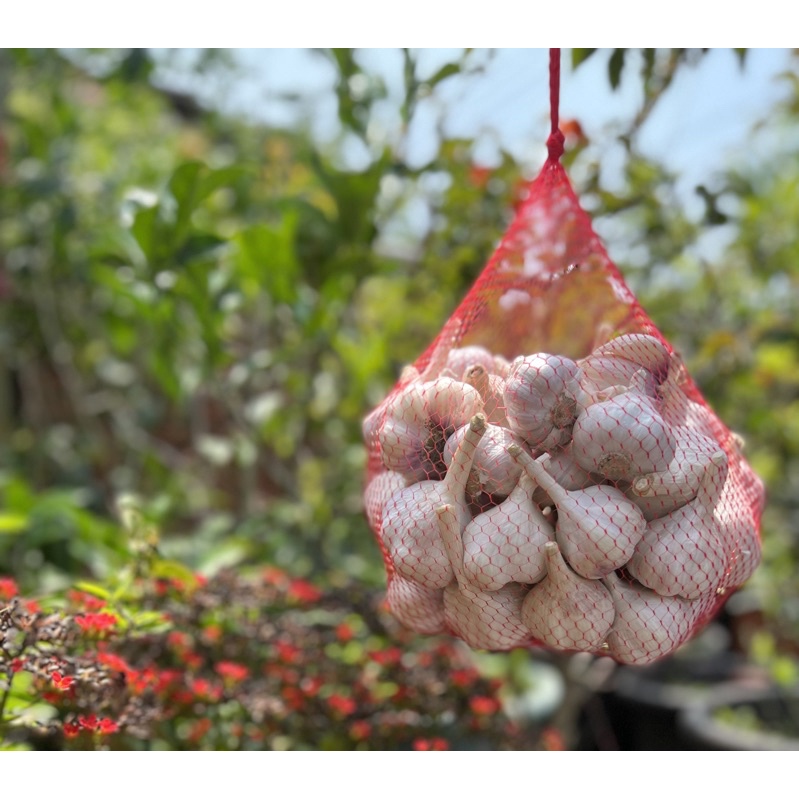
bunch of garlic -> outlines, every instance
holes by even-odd
[[[367,516],[384,552],[389,576],[388,605],[409,628],[424,634],[449,630],[475,648],[498,650],[536,643],[557,650],[607,654],[624,663],[644,664],[669,653],[686,640],[720,606],[724,595],[748,579],[761,557],[755,509],[741,500],[742,465],[711,410],[683,393],[679,359],[661,339],[647,334],[622,334],[602,344],[582,360],[541,352],[508,359],[475,345],[453,349],[437,362],[437,376],[408,367],[402,385],[365,419],[364,432],[373,465],[364,497]]]

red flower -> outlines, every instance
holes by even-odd
[[[206,735],[211,728],[212,724],[211,720],[207,718],[203,718],[197,720],[191,727],[188,736],[188,740],[196,743]]]
[[[339,694],[334,694],[327,699],[327,701],[329,706],[336,712],[345,716],[353,714],[356,710],[357,706],[355,702],[351,697],[347,697]]]
[[[215,686],[208,680],[201,678],[197,678],[191,682],[191,689],[197,698],[213,702],[219,701],[222,695],[222,690],[220,686]]]
[[[470,698],[469,702],[472,712],[478,715],[491,715],[498,712],[500,709],[500,704],[498,700],[494,698],[486,696],[475,696]]]
[[[222,628],[216,624],[211,624],[203,629],[202,635],[205,640],[210,643],[215,643],[219,641],[222,635]]]
[[[298,662],[302,653],[300,648],[295,645],[285,641],[278,640],[275,643],[278,659],[285,663],[289,664]]]
[[[288,575],[282,570],[273,566],[266,566],[262,572],[262,578],[265,584],[276,586],[284,586],[288,581]]]
[[[21,658],[14,658],[11,662],[11,669],[12,673],[16,673],[20,671],[23,667],[25,663],[25,657]]]
[[[106,652],[100,652],[97,658],[98,662],[106,666],[115,671],[123,673],[127,675],[133,672],[130,666],[122,658],[115,654]]]
[[[52,673],[51,678],[54,685],[59,691],[66,691],[74,684],[74,678],[69,676],[62,676],[61,672],[56,671]]]
[[[421,738],[413,740],[412,747],[415,751],[444,751],[449,749],[449,744],[444,738],[436,738],[426,739]]]
[[[335,631],[337,639],[341,642],[344,643],[348,642],[353,639],[355,634],[351,626],[344,621],[337,626]]]
[[[5,601],[10,600],[19,594],[19,589],[17,583],[11,578],[0,577],[0,600]]]
[[[375,662],[384,666],[395,665],[399,663],[402,657],[402,651],[397,647],[391,647],[383,650],[376,650],[368,653],[369,658]]]
[[[63,725],[63,732],[67,738],[73,738],[77,736],[80,732],[80,727],[78,723],[70,722],[65,722]]]
[[[75,621],[85,633],[95,633],[100,634],[116,626],[117,622],[116,616],[108,613],[89,613],[75,616]]]
[[[452,684],[458,687],[468,687],[474,683],[478,676],[477,672],[471,669],[460,669],[452,672],[451,679]]]
[[[370,735],[372,730],[372,726],[370,722],[366,720],[356,720],[350,725],[349,729],[350,737],[355,740],[366,740]]]
[[[318,601],[322,596],[321,590],[307,581],[299,579],[293,579],[289,585],[287,592],[289,598],[302,603],[313,603]]]
[[[33,614],[37,614],[41,612],[41,607],[36,600],[26,600],[23,604],[28,613]]]
[[[67,593],[68,600],[78,607],[90,612],[99,611],[106,607],[106,601],[89,593],[73,589]]]
[[[300,683],[300,688],[305,695],[309,697],[316,696],[319,692],[324,684],[324,680],[320,677],[303,677]]]
[[[542,731],[541,735],[542,743],[545,749],[549,751],[566,751],[566,746],[565,741],[561,733],[556,728],[548,727]]]
[[[111,734],[117,732],[119,729],[118,724],[110,718],[104,718],[99,721],[98,730],[102,734]]]
[[[222,661],[215,665],[215,670],[218,675],[224,679],[233,682],[239,682],[247,678],[250,673],[248,667],[229,661]]]
[[[84,729],[91,731],[93,731],[97,728],[98,724],[98,720],[96,715],[92,714],[88,716],[79,716],[78,721],[79,725]]]

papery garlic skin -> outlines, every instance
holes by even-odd
[[[695,622],[706,608],[702,601],[691,601],[678,597],[664,597],[640,585],[627,583],[612,574],[602,580],[612,595],[616,613],[613,625],[607,637],[608,653],[620,663],[632,665],[646,665],[672,652],[690,636]]]
[[[590,405],[579,414],[573,428],[572,452],[579,465],[588,471],[601,475],[610,481],[633,480],[643,475],[668,469],[676,451],[676,439],[672,429],[661,417],[652,400],[633,390],[606,401]]]
[[[547,471],[543,465],[550,456],[546,455],[534,460],[517,446],[512,444],[508,452],[521,463],[527,472],[550,496],[558,511],[556,539],[567,562],[580,576],[590,579],[600,578],[624,566],[630,558],[644,533],[646,522],[640,509],[619,490],[611,486],[601,485],[570,491],[563,489]]]
[[[473,488],[491,495],[507,497],[516,485],[522,470],[520,465],[508,454],[507,447],[514,443],[521,444],[522,440],[508,429],[489,424],[477,448],[472,467],[474,479],[470,484]],[[444,462],[448,467],[453,456],[469,425],[459,428],[447,441],[444,450]]]
[[[537,640],[556,649],[594,652],[600,648],[611,628],[615,617],[615,607],[610,593],[601,582],[580,577],[569,568],[555,543],[551,541],[544,546],[547,566],[547,576],[539,583],[533,586],[523,602],[521,616],[523,622]]]
[[[468,368],[476,364],[484,368],[487,373],[495,373],[496,367],[495,355],[483,347],[478,345],[468,345],[468,346],[452,349],[448,354],[445,368],[459,380],[464,380],[464,374]]]
[[[451,378],[442,377],[432,381],[412,383],[393,396],[386,405],[384,415],[377,434],[383,464],[389,470],[401,473],[411,482],[439,477],[442,470],[441,451],[448,436],[458,427],[462,426],[475,414],[482,410],[483,401],[476,388]]]
[[[697,496],[693,501],[665,516],[649,522],[646,532],[627,566],[628,572],[645,586],[664,596],[680,596],[686,599],[697,599],[703,596],[713,595],[723,582],[727,566],[728,556],[722,537],[723,533],[714,512],[727,476],[727,456],[720,450],[714,454],[706,468]]]
[[[581,407],[580,370],[576,363],[569,358],[545,353],[538,353],[530,356],[520,356],[513,361],[506,381],[503,395],[506,415],[511,429],[519,435],[533,448],[548,449],[568,442],[572,425]]]
[[[432,635],[443,633],[446,629],[444,610],[443,589],[430,589],[394,573],[390,579],[387,589],[386,600],[391,613],[405,626],[418,633]]]
[[[554,530],[531,499],[535,486],[527,474],[522,474],[518,485],[508,497],[499,505],[474,517],[467,525],[463,533],[463,568],[469,586],[482,591],[496,591],[511,582],[526,584],[536,583],[546,575],[544,545],[554,539]]]
[[[442,481],[422,481],[400,490],[390,497],[383,508],[382,525],[383,542],[398,574],[430,589],[442,589],[451,582],[454,575],[448,554],[441,540],[436,508],[445,503],[455,508],[461,532],[471,517],[465,490],[477,446],[486,428],[485,418],[479,413],[473,417]]]
[[[390,498],[398,491],[406,487],[407,483],[404,476],[396,472],[386,471],[375,476],[364,491],[364,510],[371,529],[376,533],[380,532],[382,521],[383,509]]]
[[[506,383],[505,378],[499,375],[489,373],[484,366],[476,363],[466,368],[463,377],[464,382],[477,389],[484,401],[483,411],[489,424],[507,427],[509,425],[504,406],[504,394]]]

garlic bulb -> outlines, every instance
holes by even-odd
[[[714,514],[724,542],[730,555],[727,573],[722,584],[722,590],[739,588],[751,576],[761,560],[761,543],[756,519],[753,515],[753,510],[745,498],[746,493],[739,479],[740,473],[734,475],[731,471],[725,483],[715,509]]]
[[[723,451],[718,451],[710,461],[695,499],[664,517],[652,520],[627,567],[628,572],[645,586],[664,596],[680,596],[686,599],[695,599],[715,592],[724,579],[728,558],[722,538],[722,531],[713,512],[726,477],[727,458]]]
[[[400,490],[391,496],[383,508],[382,531],[384,544],[398,574],[431,589],[444,588],[454,578],[451,563],[440,537],[436,507],[449,503],[455,510],[462,531],[470,519],[465,489],[477,446],[485,430],[485,418],[479,413],[473,418],[442,481],[421,481]]]
[[[545,576],[544,545],[554,539],[554,531],[531,498],[535,485],[528,474],[522,473],[517,486],[504,502],[478,515],[468,523],[463,533],[463,566],[465,578],[470,586],[485,591],[494,591],[511,582],[526,584],[536,583]]]
[[[528,588],[516,583],[510,583],[493,592],[475,590],[468,586],[463,569],[463,547],[457,513],[451,505],[442,505],[437,510],[440,524],[441,536],[450,555],[457,582],[449,584],[444,591],[445,620],[452,631],[470,646],[477,649],[502,650],[521,645],[529,639],[530,633],[521,620],[521,607]]]
[[[620,335],[595,348],[591,355],[598,357],[606,357],[626,360],[645,369],[650,373],[664,379],[669,370],[672,357],[671,351],[662,340],[651,335],[639,333],[629,333]]]
[[[495,373],[495,356],[484,347],[476,345],[472,345],[453,349],[448,353],[445,369],[452,373],[457,380],[463,380],[466,370],[473,365],[480,365],[488,373]]]
[[[393,396],[386,405],[384,418],[377,434],[383,463],[387,469],[401,473],[411,482],[439,477],[442,470],[441,451],[447,437],[482,409],[483,401],[476,389],[460,381],[444,377],[432,381],[412,383]]]
[[[635,391],[629,391],[611,399],[591,405],[581,412],[574,424],[572,452],[579,465],[612,481],[630,481],[643,475],[668,469],[676,451],[676,438],[671,428],[662,418],[652,400]]]
[[[612,595],[616,613],[614,621],[606,640],[610,655],[620,662],[625,664],[642,665],[652,662],[672,652],[687,639],[705,607],[700,599],[694,602],[678,597],[663,597],[644,587],[623,582],[614,573],[602,580]]]
[[[509,448],[510,454],[519,460],[529,474],[550,496],[558,511],[556,538],[564,557],[577,574],[588,579],[600,578],[625,565],[643,536],[646,524],[642,511],[619,490],[611,486],[600,485],[569,491],[559,485],[543,466],[547,454],[535,461],[515,444]]]
[[[489,424],[477,448],[473,463],[474,479],[470,481],[468,488],[477,493],[483,492],[501,497],[507,497],[517,483],[522,470],[520,465],[508,454],[507,449],[512,443],[522,443],[520,438],[506,428]],[[444,450],[444,461],[448,466],[469,425],[459,429],[447,440]]]
[[[390,611],[403,625],[416,632],[430,635],[442,633],[446,630],[444,611],[443,589],[429,589],[395,573],[389,580],[386,597]]]
[[[464,382],[474,387],[480,394],[484,403],[483,411],[487,418],[487,421],[491,424],[507,427],[508,422],[504,406],[504,391],[506,382],[504,378],[498,375],[489,373],[482,364],[474,364],[466,368],[463,377]]]
[[[685,427],[673,428],[676,446],[675,455],[666,470],[645,475],[634,480],[628,496],[640,506],[648,520],[666,515],[689,502],[696,496],[701,482],[711,462],[711,458],[719,451],[718,441],[698,431]],[[724,459],[722,480],[727,475],[727,459],[721,452]]]
[[[375,476],[364,491],[364,509],[370,528],[375,532],[379,534],[381,527],[383,508],[392,495],[407,485],[405,477],[397,472],[386,471]]]
[[[547,449],[566,443],[570,437],[571,428],[579,411],[582,394],[579,383],[581,372],[576,363],[565,357],[543,353],[519,357],[514,360],[507,378],[503,395],[506,415],[511,429],[519,435],[534,448]]]
[[[521,619],[536,639],[549,646],[562,650],[595,651],[602,645],[614,621],[615,609],[610,593],[601,582],[580,577],[568,567],[556,543],[549,541],[544,547],[548,574],[541,582],[533,586],[522,604]]]

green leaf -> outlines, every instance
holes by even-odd
[[[105,588],[97,584],[85,581],[81,581],[75,584],[75,588],[79,590],[105,600],[111,600],[111,592]]]
[[[615,48],[608,63],[608,72],[610,84],[613,90],[617,89],[620,83],[621,75],[625,60],[626,53],[626,49],[622,48]]]
[[[456,63],[448,63],[441,67],[432,77],[425,81],[425,82],[431,89],[447,78],[460,73],[461,71],[461,66]]]
[[[28,524],[28,517],[21,514],[7,513],[0,513],[0,535],[5,534],[13,534],[21,532],[27,528]]]
[[[572,48],[571,53],[571,61],[572,69],[576,69],[578,67],[596,52],[596,48]]]

